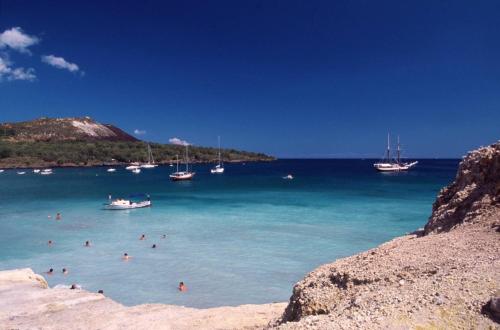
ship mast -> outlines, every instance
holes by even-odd
[[[218,162],[220,167],[221,164],[221,156],[220,141],[220,136],[218,136]]]
[[[388,133],[387,138],[387,161],[391,162],[390,161],[390,133]]]
[[[400,164],[400,145],[399,136],[398,134],[397,141],[397,163]]]
[[[189,172],[188,167],[189,161],[188,150],[188,146],[186,143],[186,172]]]

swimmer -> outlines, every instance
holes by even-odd
[[[76,289],[80,289],[80,286],[76,284],[72,284],[70,288],[70,289],[75,290]]]
[[[53,242],[52,240],[49,240],[47,244],[49,245],[47,246],[52,246]]]
[[[67,275],[68,274],[68,270],[65,268],[63,268],[62,271],[63,275]]]
[[[90,247],[91,245],[89,241],[88,240],[86,241],[84,246],[86,247]]]
[[[61,220],[61,214],[59,213],[57,213],[56,218],[56,220]]]
[[[140,238],[138,239],[141,240],[145,240],[146,239],[145,234],[142,234]]]
[[[47,275],[53,275],[53,268],[50,268],[49,271],[46,272]]]
[[[162,239],[165,239],[166,238],[166,234],[163,234],[162,237]]]
[[[179,285],[178,290],[182,292],[183,292],[187,291],[187,287],[185,286],[184,282],[180,282]]]
[[[153,244],[152,247],[153,249],[156,248],[156,244]]]
[[[133,258],[127,254],[129,253],[124,253],[123,257],[121,258],[125,261],[126,261],[130,259],[131,258]]]
[[[104,291],[102,290],[98,290],[99,295],[100,294],[104,294]]]

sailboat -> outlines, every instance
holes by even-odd
[[[177,163],[176,172],[173,173],[169,176],[173,181],[177,181],[190,180],[194,177],[195,173],[196,172],[191,172],[190,173],[189,168],[188,145],[186,145],[186,151],[185,155],[186,159],[186,167],[185,171],[179,171],[179,163],[178,154],[177,157]]]
[[[148,151],[148,161],[146,164],[142,164],[140,167],[142,168],[149,169],[157,167],[159,165],[155,164],[155,162],[152,153],[150,145],[148,143],[147,147]]]
[[[224,173],[224,168],[221,161],[221,155],[220,140],[220,136],[218,136],[218,163],[215,167],[210,170],[212,174],[220,174]]]
[[[390,136],[388,133],[387,142],[387,146],[386,155],[384,159],[380,162],[376,163],[373,165],[378,171],[385,172],[395,172],[404,171],[408,170],[416,165],[418,161],[411,162],[409,163],[405,162],[401,162],[400,151],[400,146],[399,137],[398,135],[397,152],[397,159],[391,159],[390,150]]]

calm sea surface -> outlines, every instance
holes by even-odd
[[[209,165],[195,165],[196,176],[193,182],[169,182],[168,175],[172,168],[167,166],[143,171],[138,176],[119,167],[115,173],[107,173],[105,168],[54,169],[54,175],[40,176],[27,169],[26,175],[17,175],[15,169],[0,173],[0,270],[30,267],[38,274],[54,267],[56,274],[46,277],[50,285],[77,283],[89,291],[103,290],[107,296],[127,305],[143,303],[162,303],[201,307],[286,301],[291,294],[293,284],[319,265],[365,250],[424,225],[430,213],[432,203],[439,189],[450,182],[455,174],[459,160],[422,160],[415,169],[407,173],[386,174],[374,172],[371,160],[281,160],[269,163],[226,164],[226,173],[222,175],[209,175]],[[109,194],[118,197],[141,192],[150,193],[154,207],[127,211],[108,211],[101,209]],[[180,294],[175,287],[183,280],[190,290]],[[126,252],[134,258],[124,263],[120,257]],[[291,172],[296,178],[290,181],[281,178]],[[62,221],[55,221],[56,212],[62,213]],[[82,245],[89,239],[94,246],[87,248]],[[69,269],[69,275],[61,275],[61,268]],[[143,241],[138,239],[143,233],[148,238]],[[51,248],[47,244],[48,239],[55,242]]]

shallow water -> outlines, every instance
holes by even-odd
[[[121,168],[114,173],[107,173],[105,168],[54,169],[54,175],[44,176],[33,174],[31,170],[24,175],[17,175],[13,169],[0,174],[0,269],[31,267],[35,272],[42,273],[53,267],[57,273],[46,277],[50,285],[77,283],[91,292],[103,289],[106,295],[126,305],[157,302],[197,307],[204,307],[285,301],[290,297],[293,284],[317,266],[367,249],[424,225],[438,190],[453,180],[459,160],[423,160],[412,172],[391,174],[374,172],[371,160],[280,160],[270,163],[226,164],[226,174],[210,175],[208,165],[195,165],[196,176],[193,182],[169,182],[168,177],[171,168],[167,166],[143,171],[137,176]],[[124,211],[108,211],[101,209],[108,195],[123,196],[139,192],[151,193],[153,208]],[[184,281],[190,290],[180,294],[176,288],[179,281]],[[127,262],[120,260],[125,251],[134,258]],[[290,181],[280,178],[292,172],[296,178]],[[62,221],[55,221],[56,212],[62,212]],[[82,245],[89,239],[93,246],[87,249]],[[60,274],[63,267],[70,269],[67,276]],[[146,234],[147,240],[139,241],[140,234]],[[49,239],[55,242],[50,248],[46,243]]]

